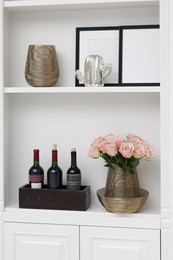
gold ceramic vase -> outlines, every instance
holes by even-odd
[[[29,85],[33,86],[34,87],[47,87],[54,86],[56,83],[58,79],[59,75],[59,69],[57,57],[55,47],[54,45],[29,45],[28,50],[25,69],[25,78]]]
[[[105,195],[106,197],[119,198],[131,198],[140,197],[140,188],[136,168],[134,168],[131,170],[125,170],[119,167],[114,168],[116,169],[108,168],[108,170],[106,184],[105,191]]]

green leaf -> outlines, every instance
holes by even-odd
[[[118,166],[117,164],[112,163],[112,167],[115,168],[119,167]]]
[[[139,161],[141,160],[137,159],[131,162],[130,163],[130,164],[133,168],[138,166],[139,165]]]
[[[133,168],[131,166],[127,165],[123,165],[123,169],[127,171],[129,171]]]

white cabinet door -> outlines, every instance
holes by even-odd
[[[160,260],[160,230],[147,230],[118,228],[86,227],[81,227],[81,233],[80,237],[81,241],[81,256],[80,260],[90,260],[88,259],[97,260],[143,260]]]
[[[79,227],[73,226],[54,225],[32,224],[10,223],[4,223],[4,244],[5,242],[4,253],[5,255],[4,260],[65,260],[79,260]]]

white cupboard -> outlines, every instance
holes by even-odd
[[[32,259],[34,260],[41,259],[45,260],[49,258],[53,260],[86,260],[91,259],[96,260],[98,259],[103,260],[107,258],[111,260],[115,259],[115,255],[118,260],[124,260],[128,258],[130,260],[160,260],[160,230],[151,230],[115,228],[80,226],[60,225],[52,225],[17,223],[4,223],[4,260],[21,260],[23,259],[27,260]]]

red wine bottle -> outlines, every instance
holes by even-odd
[[[33,165],[29,170],[29,183],[31,188],[43,188],[44,178],[44,171],[42,167],[40,166],[39,161],[39,151],[38,149],[34,149],[33,154],[34,152],[34,157],[33,161],[34,159]]]
[[[47,174],[47,180],[48,188],[53,189],[62,188],[62,170],[58,165],[58,158],[57,145],[53,145],[52,156],[52,164],[50,168],[48,169]]]
[[[81,184],[81,172],[79,168],[77,166],[77,155],[76,150],[77,149],[73,148],[71,150],[71,166],[67,171],[67,189],[72,190],[80,190]]]

